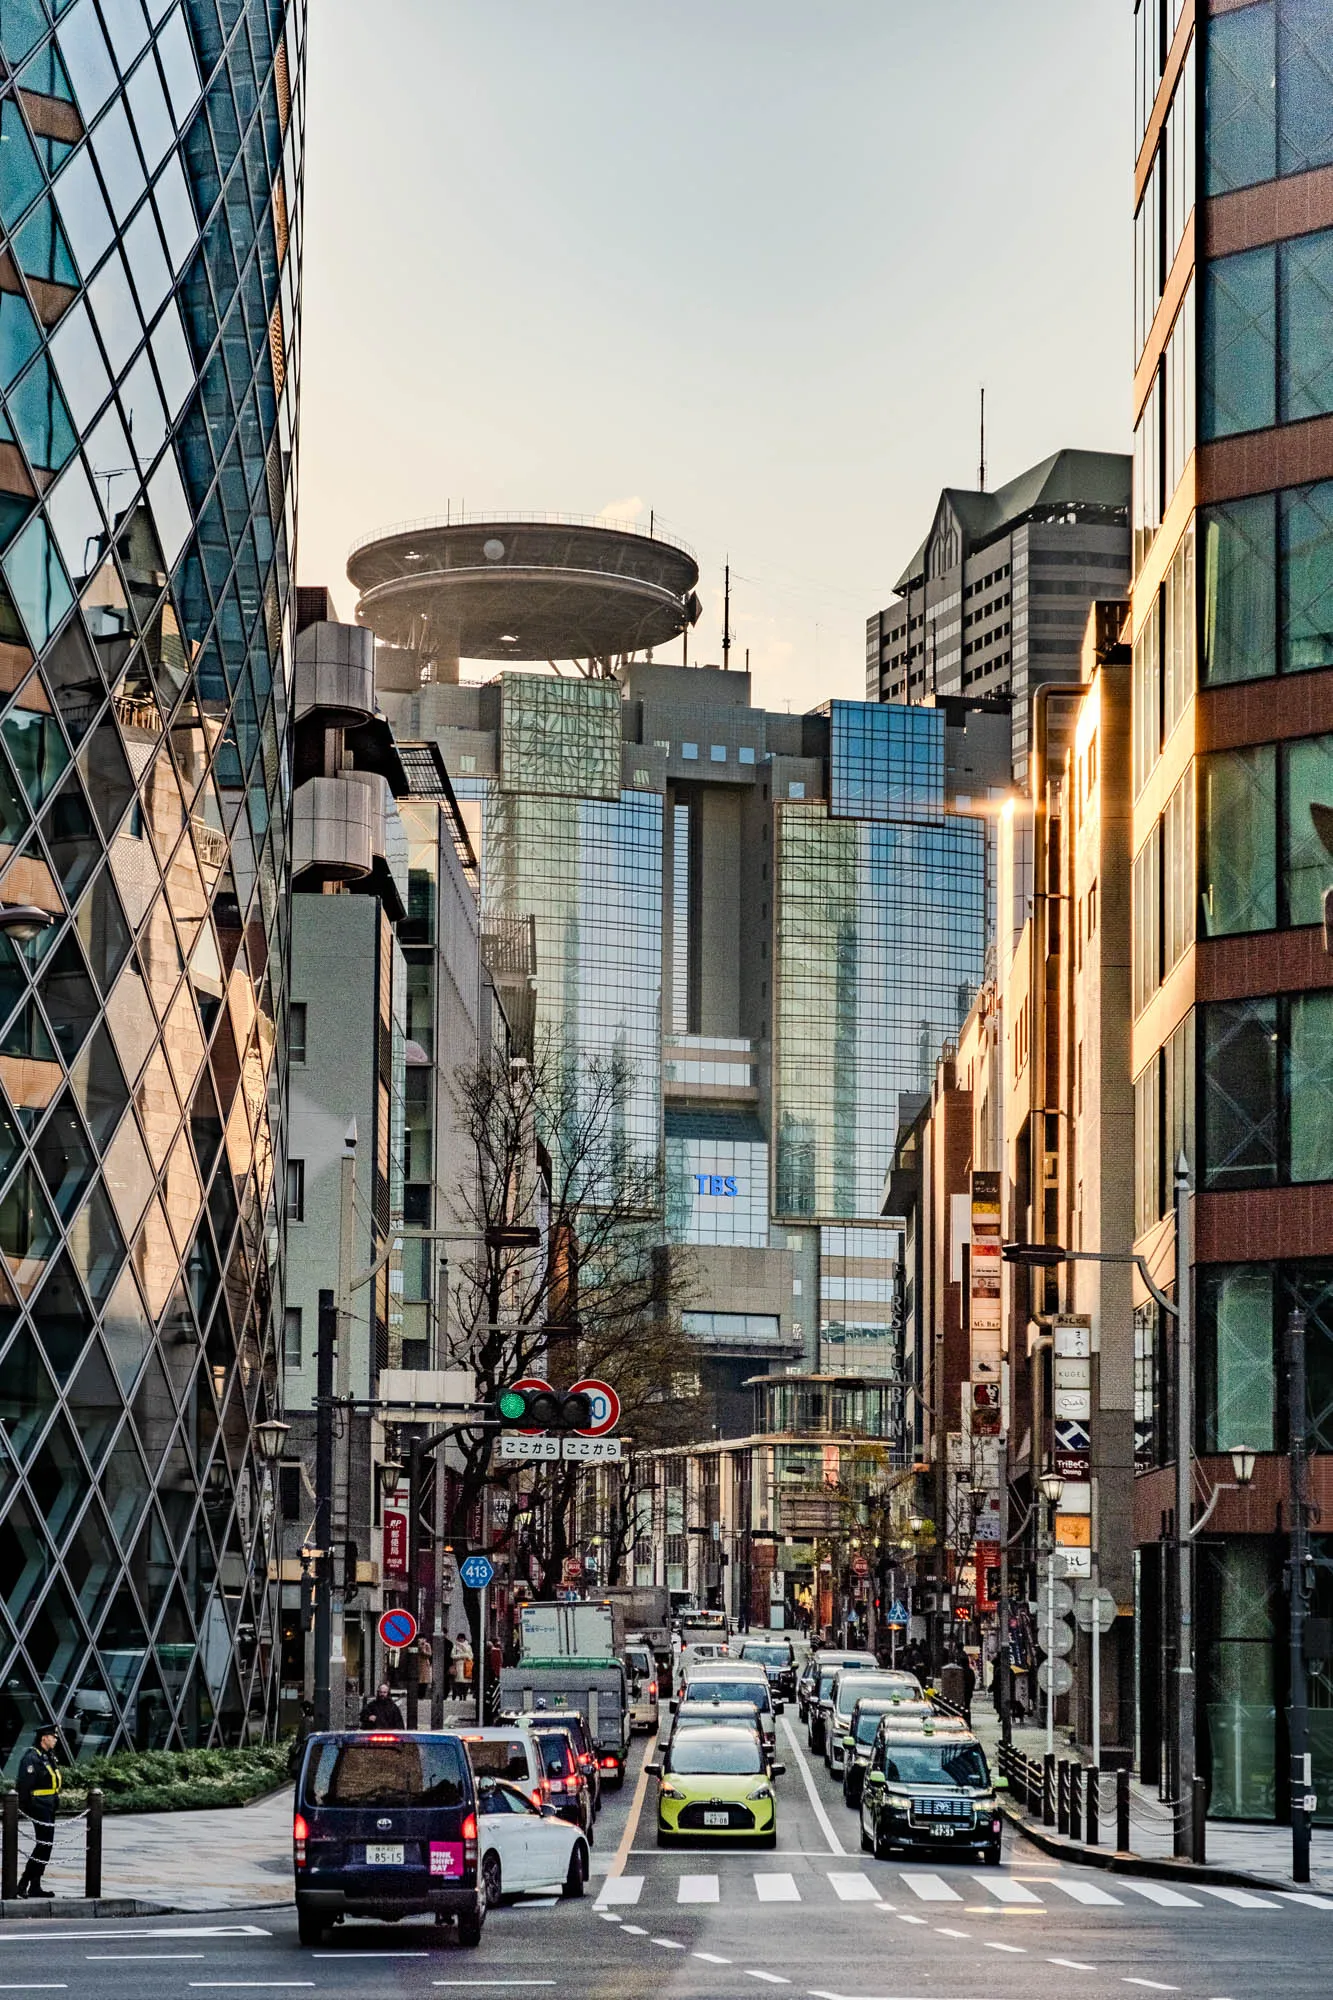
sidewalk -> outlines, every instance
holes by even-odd
[[[1206,1833],[1206,1867],[1245,1875],[1273,1886],[1291,1887],[1291,1832],[1286,1826],[1208,1819]],[[1192,1864],[1173,1860],[1174,1818],[1155,1790],[1131,1778],[1131,1853],[1149,1862],[1173,1862],[1173,1867],[1187,1872]],[[1314,1828],[1311,1851],[1311,1889],[1333,1892],[1333,1828]],[[972,1726],[993,1765],[1000,1740],[1000,1723],[989,1696],[978,1693],[972,1704]],[[1029,1758],[1040,1762],[1046,1751],[1045,1729],[1022,1724],[1012,1729],[1013,1746]],[[1085,1850],[1061,1839],[1061,1850],[1105,1857],[1114,1850],[1115,1828],[1113,1812],[1104,1812],[1103,1838],[1098,1848]],[[1055,1744],[1056,1757],[1076,1756],[1067,1732],[1056,1729]],[[1013,1812],[1021,1824],[1027,1822],[1014,1801]],[[1040,1828],[1045,1838],[1056,1837],[1054,1828]]]
[[[207,1912],[292,1903],[292,1792],[288,1787],[250,1806],[192,1811],[107,1816],[103,1823],[103,1904],[131,1900],[173,1911]],[[44,1882],[59,1900],[46,1911],[59,1915],[66,1899],[83,1899],[84,1821],[59,1822],[55,1851]],[[5,1904],[5,1916],[38,1914],[33,1905]]]

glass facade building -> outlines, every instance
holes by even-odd
[[[281,1296],[288,791],[289,592],[294,526],[305,8],[282,0],[23,0],[0,11],[0,904],[40,904],[53,921],[33,942],[0,941],[0,1757],[9,1771],[37,1713],[53,1713],[73,1754],[257,1737],[271,1722],[275,1626],[268,1577],[271,1500],[253,1446],[253,1425],[277,1408],[273,1305]]]

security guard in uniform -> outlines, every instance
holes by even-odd
[[[20,1897],[52,1898],[53,1892],[42,1888],[42,1875],[52,1853],[57,1800],[62,1784],[56,1757],[58,1733],[53,1723],[43,1721],[37,1728],[35,1746],[26,1752],[19,1765],[16,1781],[20,1807],[33,1824],[33,1847],[17,1891]]]

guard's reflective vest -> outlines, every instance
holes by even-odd
[[[60,1773],[55,1761],[35,1746],[26,1752],[19,1765],[16,1781],[20,1802],[25,1812],[34,1820],[54,1821],[56,1814],[56,1803],[61,1787]]]

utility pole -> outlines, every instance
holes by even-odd
[[[332,1505],[335,1354],[338,1316],[333,1291],[322,1289],[318,1301],[314,1539],[316,1551],[316,1599],[314,1653],[314,1700],[316,1729],[324,1731],[331,1727],[330,1680],[331,1676],[333,1609]]]
[[[1306,1315],[1297,1307],[1291,1311],[1287,1325],[1288,1361],[1289,1486],[1291,1551],[1289,1565],[1290,1675],[1289,1739],[1290,1743],[1290,1813],[1292,1833],[1292,1877],[1298,1884],[1310,1881],[1311,1820],[1308,1799],[1312,1780],[1309,1735],[1308,1697],[1305,1660],[1305,1624],[1308,1606],[1309,1564],[1306,1481],[1307,1467]]]
[[[1192,1545],[1193,1395],[1192,1310],[1190,1292],[1190,1171],[1183,1149],[1177,1157],[1175,1172],[1176,1384],[1176,1475],[1175,1538],[1177,1585],[1176,1739],[1176,1810],[1174,1854],[1194,1860],[1193,1800],[1196,1754],[1196,1696],[1194,1659]]]
[[[999,1490],[999,1589],[997,1611],[998,1626],[995,1671],[999,1678],[997,1684],[998,1699],[997,1704],[1002,1740],[1007,1747],[1012,1741],[1008,1529],[1008,1434],[1001,1433],[997,1446],[997,1459]]]

